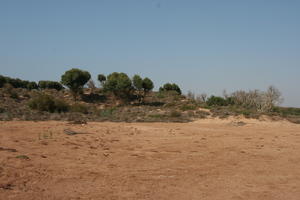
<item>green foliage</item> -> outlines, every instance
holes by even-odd
[[[104,91],[112,92],[115,96],[119,98],[124,100],[128,100],[133,88],[132,86],[132,82],[128,76],[124,73],[113,72],[112,74],[108,75],[107,79],[104,85]]]
[[[147,77],[143,79],[142,86],[145,92],[149,92],[150,91],[154,88],[154,84],[153,84],[152,80]]]
[[[170,117],[172,117],[176,118],[181,116],[181,113],[179,111],[173,110],[170,112]]]
[[[77,104],[73,104],[70,108],[70,111],[73,112],[81,113],[86,114],[88,114],[89,113],[88,108],[87,106],[82,104],[76,103]]]
[[[134,75],[133,79],[132,80],[134,88],[137,92],[138,96],[138,98],[141,102],[144,99],[148,92],[152,90],[154,86],[152,81],[148,78],[147,77],[143,79],[138,75]]]
[[[5,81],[4,85],[6,83],[7,83],[11,85],[15,88],[27,88],[27,86],[29,82],[29,81],[22,80],[17,78],[4,77]],[[3,80],[3,77],[2,78]]]
[[[0,75],[0,88],[2,88],[6,82],[6,78],[4,76]]]
[[[137,90],[142,90],[143,88],[143,79],[138,75],[134,75],[132,80],[134,88]]]
[[[5,111],[5,109],[1,107],[0,108],[0,113],[4,113]]]
[[[181,106],[180,109],[180,110],[184,111],[191,110],[196,110],[197,108],[197,106],[193,104],[185,104]]]
[[[99,111],[99,116],[101,117],[108,118],[112,116],[113,116],[113,114],[116,109],[117,108],[114,107],[105,109]]]
[[[38,87],[41,89],[54,89],[58,91],[62,90],[63,88],[63,87],[59,82],[53,81],[49,81],[41,80],[40,82],[39,80]]]
[[[174,84],[168,83],[164,84],[162,87],[161,86],[159,90],[160,92],[165,91],[176,91],[180,96],[181,94],[182,93],[180,88],[177,84],[173,83]]]
[[[16,79],[8,77],[7,77],[0,75],[0,88],[4,87],[5,84],[10,84],[12,87],[17,88],[26,88],[31,90],[32,89],[37,89],[37,84],[34,82],[32,82],[24,80],[18,79],[18,78]]]
[[[35,82],[29,82],[27,85],[27,89],[31,90],[36,89],[38,89],[39,88],[37,83]]]
[[[17,94],[16,90],[11,84],[7,83],[5,85],[4,83],[3,89],[4,93],[5,93],[10,97],[14,99],[18,99],[19,97],[18,92]]]
[[[98,78],[98,80],[102,85],[103,86],[106,80],[106,76],[103,74],[99,74],[97,78]]]
[[[15,157],[19,159],[29,160],[30,158],[28,156],[24,155],[19,155]]]
[[[288,116],[292,115],[296,116],[300,116],[300,108],[286,107],[274,107],[272,111],[273,112],[278,113],[284,116]]]
[[[209,106],[227,106],[228,104],[228,102],[224,98],[216,96],[211,96],[211,97],[207,99],[206,104]]]
[[[39,94],[35,97],[30,101],[29,100],[28,106],[32,109],[41,111],[52,112],[50,113],[57,112],[67,112],[69,109],[69,105],[63,101],[61,100],[56,99],[51,96],[43,94]]]
[[[76,96],[80,93],[83,88],[84,85],[90,80],[91,76],[89,72],[74,68],[72,69],[67,71],[62,75],[61,79],[61,83],[69,88],[73,93],[75,100],[76,98]]]

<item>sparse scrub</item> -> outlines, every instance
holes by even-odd
[[[83,104],[77,103],[75,104],[74,104],[70,106],[70,110],[71,112],[75,112],[84,114],[88,114],[89,112],[89,110],[87,106]]]
[[[111,108],[107,108],[99,111],[99,115],[100,117],[109,118],[113,116],[114,112],[116,109],[117,108],[113,107]]]
[[[185,111],[189,110],[193,110],[197,109],[197,106],[194,104],[185,104],[181,106],[180,105],[180,110]]]
[[[66,112],[69,110],[69,106],[64,101],[56,99],[51,96],[43,94],[39,94],[31,100],[29,101],[28,106],[32,109],[42,111],[51,112],[49,113],[58,112]]]
[[[176,118],[181,116],[181,112],[180,112],[176,110],[172,110],[169,115],[171,117],[172,117]]]

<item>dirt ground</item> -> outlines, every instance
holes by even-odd
[[[7,122],[0,122],[0,200],[18,199],[22,200],[49,199],[53,200],[76,199],[108,199],[137,200],[147,199],[158,200],[162,199],[177,200],[300,200],[300,125],[292,124],[284,121],[276,122],[249,120],[243,119],[244,124],[235,119],[220,120],[214,119],[206,119],[190,123],[89,123],[85,125],[72,125],[65,122],[21,122],[17,121]],[[66,135],[65,129],[81,133],[74,135]]]

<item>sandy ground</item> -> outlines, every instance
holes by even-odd
[[[0,122],[0,200],[18,199],[22,200],[43,199],[59,200],[70,199],[127,199],[133,200],[137,199],[200,200],[300,200],[300,125],[293,124],[286,122],[274,122],[250,120],[243,120],[247,124],[237,123],[232,120],[216,120],[210,119],[189,123],[90,123],[86,125],[71,125],[66,122]],[[64,134],[65,129],[81,132],[77,135],[68,135]]]

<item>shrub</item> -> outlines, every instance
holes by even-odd
[[[32,109],[41,111],[52,112],[50,113],[57,112],[66,112],[70,109],[69,108],[68,104],[61,100],[58,100],[54,98],[51,96],[43,94],[38,94],[38,96],[34,97],[30,102],[29,100],[28,106]]]
[[[6,82],[6,78],[4,76],[0,75],[0,88],[2,88]]]
[[[90,80],[91,76],[89,72],[74,68],[72,69],[67,71],[62,75],[61,79],[61,83],[68,87],[71,91],[73,94],[75,101],[77,96],[77,95],[81,93],[84,85]]]
[[[43,81],[39,81],[38,86],[41,89],[54,89],[58,91],[62,90],[63,88],[63,87],[59,82],[53,81],[47,81],[41,80]]]
[[[228,103],[225,98],[215,96],[211,96],[211,97],[207,99],[206,104],[209,106],[224,106],[228,105]]]
[[[5,109],[1,107],[0,108],[0,113],[4,113],[5,111]]]
[[[181,115],[181,113],[179,111],[173,110],[170,112],[170,117],[174,117],[174,118],[182,116]]]
[[[179,108],[183,111],[192,110],[196,110],[197,108],[197,106],[192,104],[186,104],[184,105],[183,105]]]
[[[101,117],[105,117],[105,118],[113,116],[113,114],[116,109],[116,108],[113,107],[111,108],[104,109],[99,111],[99,116]]]
[[[72,105],[70,109],[72,112],[76,112],[80,113],[87,114],[89,113],[88,108],[88,107],[82,104],[77,103],[73,105]]]
[[[176,84],[175,83],[171,84],[172,83],[167,83],[165,84],[161,87],[160,87],[159,91],[176,91],[177,93],[181,95],[181,91],[180,87]]]
[[[16,90],[11,84],[7,83],[5,84],[4,85],[3,89],[4,93],[5,93],[10,97],[16,99],[20,98],[19,97],[18,93],[14,90]]]
[[[36,89],[38,89],[39,88],[37,83],[35,82],[29,82],[27,85],[27,89],[31,90]]]

